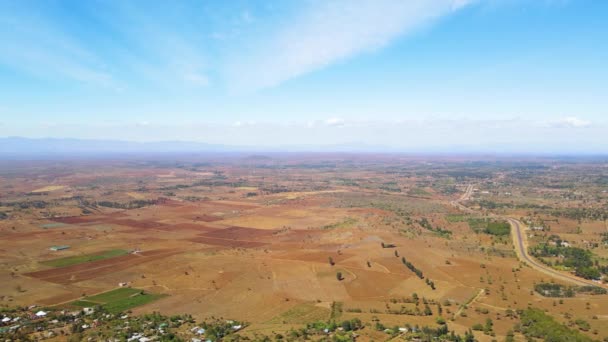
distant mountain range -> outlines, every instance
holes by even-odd
[[[391,149],[379,146],[372,146],[361,144],[348,144],[325,146],[278,146],[274,147],[236,146],[217,144],[209,144],[200,142],[182,141],[139,142],[116,140],[97,140],[62,138],[43,138],[37,139],[18,137],[0,138],[0,158],[18,159],[27,158],[50,158],[74,156],[85,157],[98,157],[119,155],[198,154],[273,152],[391,152]]]
[[[74,157],[87,158],[94,158],[173,155],[234,154],[256,155],[258,153],[299,153],[303,152],[318,153],[404,153],[418,155],[479,155],[528,156],[541,155],[564,156],[608,156],[608,150],[600,147],[582,149],[571,146],[559,146],[559,151],[551,144],[524,144],[468,145],[441,145],[422,148],[403,148],[357,143],[326,145],[296,145],[258,146],[243,146],[215,144],[187,141],[171,141],[139,142],[119,140],[105,140],[62,138],[42,138],[6,137],[0,139],[0,159],[10,160],[19,159],[58,159]]]

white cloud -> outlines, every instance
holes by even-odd
[[[573,128],[584,128],[592,126],[592,122],[578,118],[579,117],[564,117],[566,118],[562,118],[548,122],[548,126],[552,127]]]
[[[331,118],[327,120],[326,119],[325,124],[328,126],[340,127],[345,125],[345,120],[340,118]]]
[[[231,70],[233,80],[239,88],[254,89],[274,86],[292,78],[297,77],[360,53],[373,51],[384,46],[394,39],[406,33],[410,33],[422,25],[467,5],[471,0],[329,0],[312,2],[313,6],[303,10],[301,15],[270,36],[267,44],[259,44],[260,50],[245,61],[239,61]]]
[[[184,80],[185,80],[193,84],[200,86],[208,86],[210,82],[208,77],[205,75],[201,73],[193,72],[188,72],[183,75]]]

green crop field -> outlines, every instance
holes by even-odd
[[[86,297],[82,300],[78,300],[70,303],[72,306],[85,307],[90,307],[100,305],[111,313],[116,313],[128,310],[132,308],[152,302],[165,296],[161,294],[155,294],[145,293],[143,290],[131,288],[120,288],[90,297]]]
[[[116,250],[111,250],[100,253],[67,257],[50,260],[41,263],[48,266],[57,267],[64,267],[83,263],[111,258],[128,254],[127,250],[115,249]]]

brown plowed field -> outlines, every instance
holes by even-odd
[[[108,274],[112,273],[154,260],[171,256],[179,253],[179,251],[168,249],[158,249],[139,253],[139,255],[131,254],[108,259],[84,263],[66,267],[50,269],[35,272],[25,273],[24,275],[46,281],[61,284],[68,284],[96,278]]]
[[[130,227],[135,228],[143,229],[162,228],[167,227],[167,225],[154,221],[145,220],[147,221],[141,221],[130,219],[118,219],[116,220],[111,220],[106,223],[109,223],[116,224]]]
[[[239,240],[254,240],[259,238],[263,238],[272,236],[276,231],[272,230],[259,229],[233,226],[228,228],[223,229],[219,229],[208,233],[202,234],[203,237]]]
[[[209,232],[218,230],[218,228],[214,228],[203,225],[192,223],[179,223],[174,225],[164,226],[159,229],[170,231],[185,230],[192,230],[202,232]]]
[[[105,218],[102,216],[72,216],[70,217],[63,217],[51,218],[51,220],[56,222],[68,224],[76,224],[85,223],[103,220]]]
[[[204,215],[190,215],[185,218],[191,218],[194,222],[195,221],[212,222],[222,220],[222,218],[220,217],[215,216],[211,215],[206,215],[202,214]]]
[[[238,248],[253,248],[260,247],[267,244],[263,242],[251,241],[240,240],[217,238],[207,237],[201,236],[201,237],[190,239],[190,241],[200,243],[217,246],[233,247]]]

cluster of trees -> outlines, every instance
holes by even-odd
[[[470,228],[477,233],[484,233],[497,236],[504,236],[510,234],[510,224],[505,221],[498,221],[490,219],[482,218],[471,218],[467,220],[467,221]]]
[[[428,286],[431,287],[432,290],[435,290],[436,288],[434,282],[428,278],[426,278],[425,281]]]
[[[590,342],[593,340],[588,337],[556,321],[550,316],[546,314],[543,310],[534,308],[529,308],[519,313],[521,322],[516,328],[529,339],[541,339],[545,341],[561,341],[584,342]]]
[[[402,262],[408,269],[416,274],[420,279],[424,279],[423,272],[415,267],[411,262],[407,261],[405,257],[402,257]]]
[[[340,328],[344,331],[350,332],[351,331],[355,331],[363,328],[363,324],[361,320],[355,317],[354,319],[342,321],[343,322],[338,323],[334,320],[324,321],[319,321],[312,323],[308,323],[306,326],[306,330],[310,333],[322,333],[333,332]]]
[[[540,261],[547,262],[541,257],[563,257],[563,261],[557,260],[554,265],[562,265],[574,269],[576,275],[588,279],[599,279],[601,275],[600,269],[595,265],[592,259],[592,254],[590,251],[576,247],[566,247],[558,245],[553,246],[546,243],[542,243],[530,248],[530,252],[533,256],[538,257]]]
[[[535,291],[543,296],[548,297],[575,297],[575,292],[574,287],[570,286],[565,286],[560,284],[550,283],[539,283],[534,286]]]
[[[479,323],[472,326],[472,330],[481,331],[482,331],[487,335],[494,335],[493,328],[493,323],[492,319],[488,318],[487,317],[485,324],[483,324],[483,325]]]
[[[246,325],[244,322],[233,321],[229,321],[218,319],[214,319],[212,320],[203,322],[199,325],[205,329],[205,336],[208,340],[215,341],[221,340],[223,338],[234,333],[236,329],[232,328],[239,325],[243,327]]]

